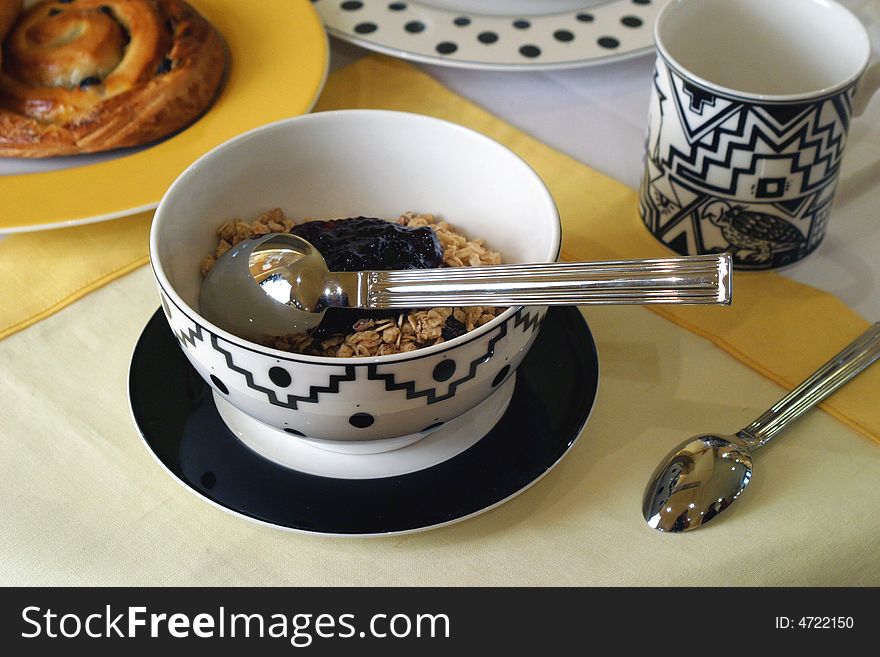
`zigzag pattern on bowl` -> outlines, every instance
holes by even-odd
[[[410,351],[407,358],[383,363],[381,358],[358,363],[287,354],[230,341],[212,332],[177,305],[160,289],[163,310],[175,336],[190,361],[214,389],[242,411],[278,429],[314,437],[355,433],[368,439],[415,433],[455,418],[493,393],[516,369],[541,326],[546,310],[538,307],[521,308],[498,324],[476,332],[446,349]]]

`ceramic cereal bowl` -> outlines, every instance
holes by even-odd
[[[166,318],[189,361],[212,387],[228,425],[235,425],[235,415],[328,447],[354,445],[371,452],[406,445],[485,402],[492,407],[504,406],[492,393],[511,394],[510,379],[536,337],[546,310],[542,307],[512,307],[485,325],[449,341],[404,353],[373,357],[337,358],[293,354],[243,340],[206,321],[199,313],[200,261],[216,247],[216,227],[233,217],[247,220],[278,206],[292,219],[367,216],[393,218],[408,210],[438,214],[473,239],[482,238],[509,263],[556,261],[560,247],[560,223],[554,202],[538,175],[512,152],[484,136],[451,123],[419,115],[385,111],[353,110],[306,115],[259,128],[221,145],[190,166],[169,189],[155,213],[150,244],[152,265]]]

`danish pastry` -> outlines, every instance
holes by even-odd
[[[21,0],[0,0],[0,40],[3,46],[0,56],[0,156],[36,158],[94,152],[145,144],[167,136],[189,125],[209,107],[222,80],[226,57],[221,37],[205,19],[183,0],[44,0],[23,11]]]

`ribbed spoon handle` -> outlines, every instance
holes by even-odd
[[[790,393],[738,434],[748,445],[750,449],[756,449],[764,445],[798,417],[831,394],[880,358],[880,323],[876,323],[859,336]]]
[[[659,259],[571,263],[549,263],[376,272],[365,273],[361,307],[381,309],[448,306],[680,304],[729,304],[731,299],[731,258],[729,254]]]

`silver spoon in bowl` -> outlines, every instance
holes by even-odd
[[[795,389],[752,423],[733,435],[700,434],[678,445],[657,468],[650,479],[643,498],[643,515],[649,526],[660,531],[677,533],[699,528],[715,518],[738,498],[752,478],[753,464],[751,453],[763,446],[802,415],[880,358],[880,323],[876,323],[852,342]]]
[[[397,309],[452,306],[659,304],[729,304],[731,299],[731,256],[727,254],[644,260],[573,263],[549,263],[390,271],[330,272],[320,252],[304,238],[282,232],[239,243],[220,257],[204,280],[200,297],[200,313],[211,322],[242,338],[258,342],[266,337],[301,333],[317,327],[328,307],[375,309]]]

